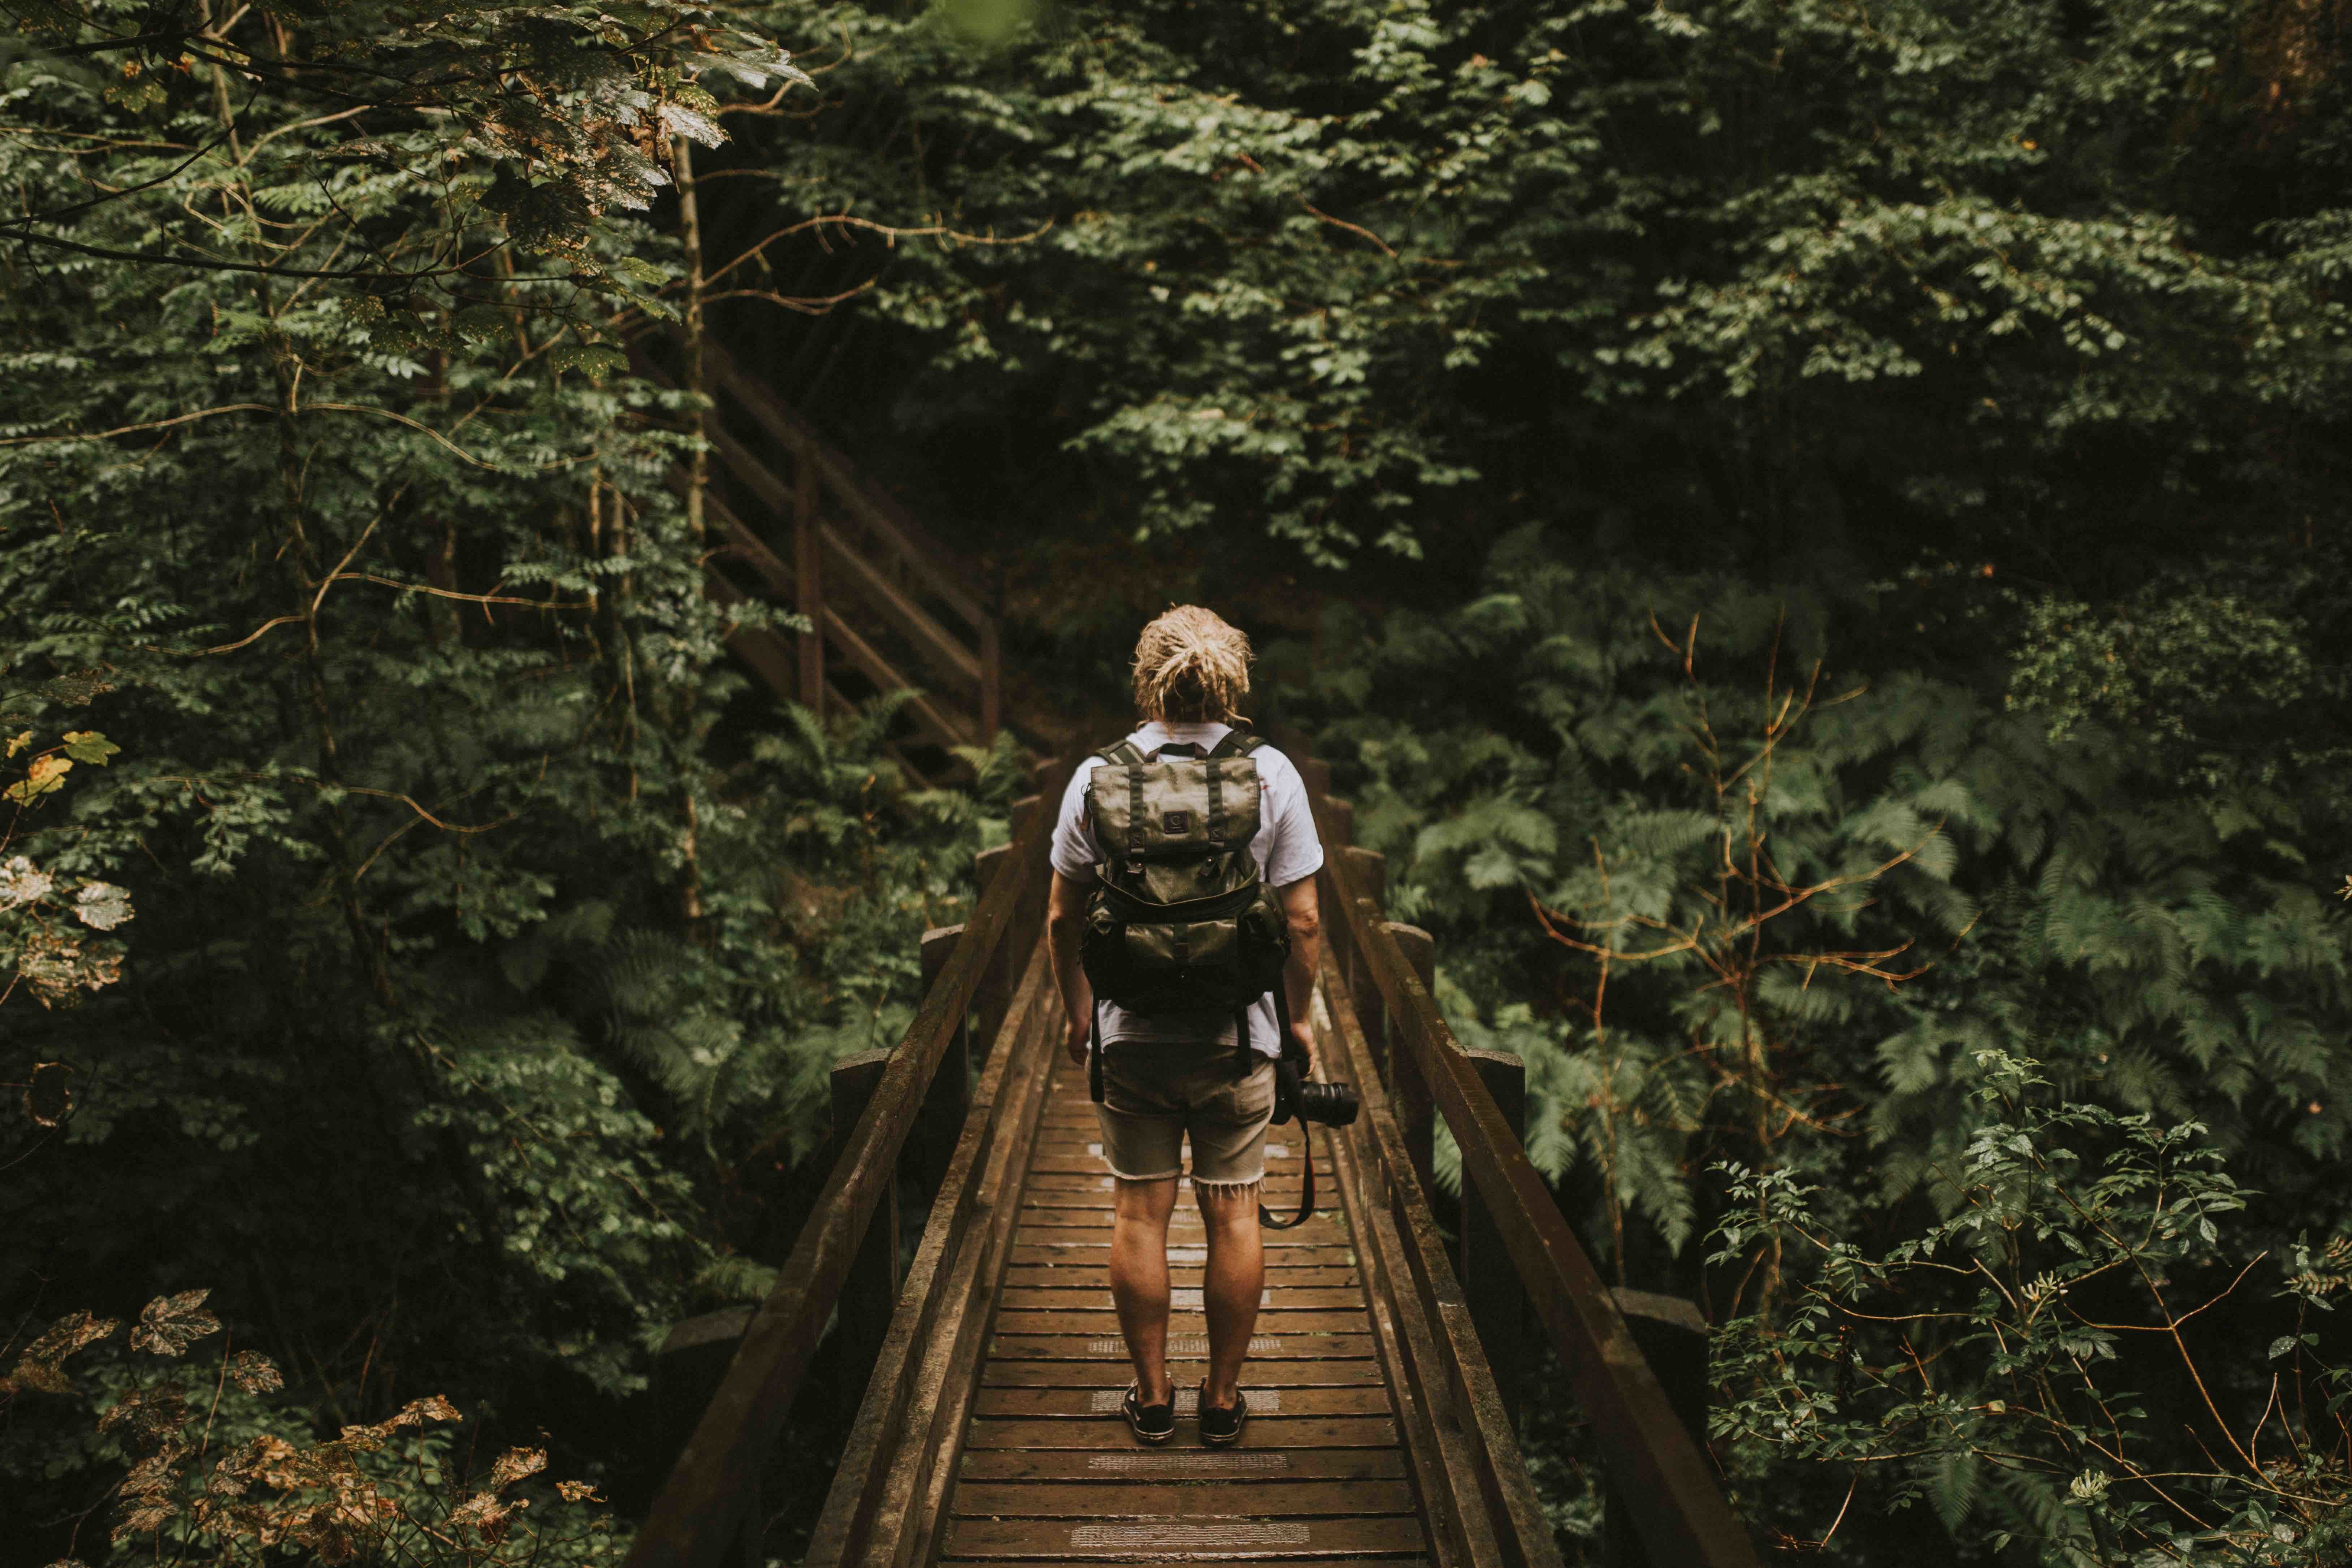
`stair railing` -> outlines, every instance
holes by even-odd
[[[916,686],[951,696],[919,699],[913,709],[919,726],[939,744],[985,744],[1001,723],[1001,656],[997,622],[981,598],[975,573],[955,550],[929,533],[889,493],[870,481],[805,420],[716,344],[704,344],[705,374],[721,417],[709,423],[713,451],[730,476],[792,527],[793,554],[790,570],[794,606],[816,629],[799,637],[799,697],[820,710],[829,695],[825,663],[836,653],[883,691]],[[920,671],[901,670],[841,613],[844,603],[858,607],[909,649]],[[730,411],[739,412],[789,456],[789,486],[727,427]]]
[[[824,715],[854,706],[829,672],[845,665],[880,691],[917,690],[907,709],[918,740],[941,748],[991,743],[1002,724],[1000,632],[968,560],[928,531],[887,491],[874,484],[798,413],[716,343],[706,340],[701,358],[715,413],[704,423],[719,484],[705,493],[705,517],[724,546],[722,558],[751,572],[772,599],[800,612],[812,629],[789,637],[758,626],[738,627],[728,644],[777,694]],[[713,560],[705,576],[709,597],[730,606],[750,597]],[[660,385],[676,384],[635,345],[632,368]],[[736,430],[755,430],[784,458],[781,473]],[[729,502],[728,493],[759,508],[748,520]]]

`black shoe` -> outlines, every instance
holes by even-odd
[[[1149,1445],[1159,1445],[1168,1441],[1175,1430],[1173,1402],[1150,1406],[1139,1405],[1139,1383],[1130,1385],[1122,1405],[1123,1413],[1134,1435],[1139,1442]]]
[[[1246,1396],[1237,1390],[1234,1403],[1231,1407],[1218,1408],[1210,1405],[1204,1382],[1202,1388],[1198,1409],[1201,1438],[1209,1447],[1231,1446],[1240,1437],[1247,1415]]]

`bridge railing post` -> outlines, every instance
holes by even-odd
[[[1434,1048],[1433,1041],[1392,1040],[1388,1053],[1390,1100],[1414,1172],[1425,1195],[1433,1193],[1433,1105],[1420,1053]],[[1382,928],[1391,936],[1424,989],[1433,993],[1434,938],[1423,928],[1395,922],[1382,922]]]
[[[972,1041],[974,1055],[984,1064],[1009,1009],[1017,972],[1013,962],[1020,945],[1009,936],[998,942],[974,995],[975,1033]],[[974,859],[975,903],[985,894],[997,875],[1013,873],[1011,843],[978,852]]]
[[[836,1362],[846,1410],[854,1416],[895,1306],[898,1286],[899,1215],[894,1181],[885,1183],[867,1230],[853,1260],[838,1301]],[[872,1051],[849,1057],[835,1064],[830,1081],[834,1124],[837,1129],[854,1126],[865,1111],[890,1062],[890,1051]]]
[[[1465,1177],[1462,1184],[1462,1222],[1459,1241],[1459,1275],[1475,1332],[1492,1371],[1506,1411],[1516,1427],[1528,1362],[1526,1342],[1526,1292],[1488,1203],[1475,1183]],[[1494,1098],[1510,1132],[1523,1145],[1525,1138],[1526,1074],[1523,1061],[1514,1053],[1473,1048],[1466,1052],[1477,1075]]]
[[[1025,881],[1007,945],[1017,948],[1024,956],[1042,934],[1047,879],[1032,876]],[[1033,793],[1013,801],[1008,810],[1013,841],[1019,842],[1030,821],[1045,808],[1042,795]]]
[[[926,1196],[935,1196],[950,1161],[971,1104],[969,1014],[952,1033],[922,1103],[912,1136],[919,1177]],[[920,956],[923,993],[928,996],[950,961],[966,928],[961,924],[928,930],[921,936]]]
[[[1705,1452],[1707,1385],[1708,1328],[1696,1303],[1685,1299],[1620,1288],[1610,1292],[1634,1342],[1664,1390],[1670,1408]],[[1603,1568],[1670,1568],[1654,1557],[1642,1542],[1619,1485],[1612,1480],[1606,1494],[1601,1553]]]
[[[798,634],[799,680],[802,704],[823,720],[824,708],[824,607],[822,582],[822,550],[815,465],[805,452],[794,454],[793,531],[798,612],[808,621],[809,630]]]

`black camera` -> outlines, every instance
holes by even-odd
[[[1276,1098],[1273,1119],[1276,1124],[1297,1118],[1303,1128],[1307,1122],[1338,1128],[1353,1124],[1358,1116],[1361,1101],[1356,1088],[1349,1083],[1316,1082],[1302,1077],[1300,1062],[1287,1054],[1276,1064]]]

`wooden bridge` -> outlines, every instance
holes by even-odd
[[[1561,1561],[1514,1438],[1513,1406],[1538,1330],[1559,1354],[1609,1466],[1612,1563],[1754,1568],[1754,1549],[1720,1494],[1713,1468],[1642,1348],[1682,1345],[1669,1378],[1693,1381],[1691,1309],[1605,1288],[1522,1149],[1517,1060],[1464,1050],[1432,1003],[1429,937],[1383,918],[1381,857],[1351,846],[1351,810],[1297,743],[1327,852],[1319,885],[1328,947],[1315,1008],[1318,1074],[1360,1085],[1363,1114],[1344,1132],[1285,1125],[1269,1134],[1268,1206],[1297,1205],[1304,1161],[1315,1159],[1323,1212],[1302,1228],[1267,1235],[1267,1291],[1244,1378],[1253,1414],[1237,1448],[1192,1447],[1189,1421],[1165,1448],[1136,1446],[1117,1407],[1130,1374],[1106,1281],[1111,1201],[1084,1079],[1062,1053],[1063,1019],[1043,943],[1051,816],[1070,765],[1042,766],[1010,845],[980,857],[981,896],[970,923],[925,936],[925,1000],[898,1047],[843,1062],[835,1073],[838,1162],[772,1294],[751,1319],[633,1546],[628,1568],[727,1568],[767,1563],[770,1451],[820,1352],[873,1370],[804,1560],[805,1568],[1246,1560],[1550,1568]],[[1171,1373],[1180,1391],[1196,1383],[1205,1355],[1200,1219],[1181,1201],[1171,1228]],[[1462,1234],[1449,1248],[1429,1203],[1433,1116],[1442,1114],[1463,1152]],[[896,1194],[902,1158],[920,1169],[929,1218],[902,1277]]]

